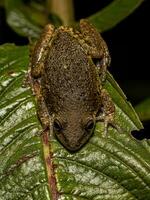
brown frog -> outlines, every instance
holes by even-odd
[[[107,92],[103,88],[103,84],[105,80],[107,67],[110,63],[110,58],[108,49],[106,44],[96,29],[86,20],[81,20],[79,30],[63,26],[56,28],[52,25],[47,25],[42,34],[34,49],[30,65],[30,78],[36,96],[38,108],[38,115],[44,130],[46,128],[50,129],[50,134],[55,134],[55,135],[63,146],[70,151],[77,151],[87,142],[93,133],[96,122],[100,120],[104,122],[105,129],[103,133],[107,134],[108,124],[114,125],[114,116],[115,108],[113,103]]]

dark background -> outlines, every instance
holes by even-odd
[[[134,106],[141,101],[150,96],[150,77],[149,69],[150,49],[149,39],[150,35],[149,26],[150,17],[149,13],[150,11],[150,7],[147,0],[145,0],[142,5],[138,8],[128,17],[119,24],[114,28],[110,30],[103,33],[103,37],[107,43],[109,48],[112,59],[111,68],[110,66],[109,70],[113,75],[115,79],[119,84],[128,98],[128,99]],[[74,0],[75,10],[75,16],[76,20],[87,17],[106,6],[112,0],[93,0],[95,1],[88,0],[84,1],[78,0]],[[3,8],[0,8],[0,44],[8,42],[15,43],[18,45],[23,45],[28,43],[27,39],[19,36],[14,32],[9,27],[6,23],[5,18],[5,12]],[[150,138],[150,122],[144,122],[145,130],[141,130],[139,134],[139,131],[132,134],[139,139],[145,138]]]

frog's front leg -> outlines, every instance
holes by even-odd
[[[92,58],[98,68],[100,77],[102,81],[104,81],[106,76],[106,72],[107,68],[110,64],[111,59],[110,58],[109,51],[107,45],[103,39],[100,34],[96,29],[96,28],[91,25],[87,20],[84,19],[80,21],[80,29],[85,41],[86,41],[86,44],[84,44],[84,49],[87,49],[88,54],[91,55]]]
[[[96,121],[104,121],[104,134],[106,137],[108,130],[108,126],[110,125],[114,127],[118,132],[122,132],[122,131],[120,127],[115,121],[114,119],[115,115],[115,107],[113,102],[107,91],[104,89],[102,89],[101,93],[102,107],[101,111],[98,116],[97,115]]]
[[[32,57],[30,64],[31,76],[35,78],[36,78],[40,77],[42,72],[43,72],[44,65],[44,61],[48,51],[48,47],[50,43],[50,41],[54,32],[54,26],[50,24],[46,25],[43,31],[39,40],[36,44],[35,46],[31,57]]]
[[[51,125],[52,127],[53,116],[51,115],[50,117],[50,115],[45,104],[44,98],[43,98],[41,90],[41,87],[38,80],[35,80],[32,87],[33,87],[34,93],[36,98],[37,110],[37,114],[40,122],[42,126],[43,130],[42,132],[47,129],[52,130]]]

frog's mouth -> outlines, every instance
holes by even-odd
[[[56,134],[55,133],[56,137],[61,144],[70,152],[74,153],[80,150],[82,146],[83,148],[84,144],[85,146],[86,144],[92,135],[93,133],[93,131],[87,135],[87,133],[83,134],[83,136],[78,140],[77,141],[73,139],[72,141],[68,140],[64,135],[60,133],[61,134]]]

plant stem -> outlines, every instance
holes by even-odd
[[[62,20],[63,24],[63,25],[67,25],[68,26],[73,24],[74,22],[74,11],[73,0],[47,0],[47,4],[49,12],[51,12],[53,14],[57,15]]]
[[[47,130],[43,132],[42,138],[43,150],[44,158],[46,169],[48,183],[50,194],[52,200],[58,200],[59,196],[59,194],[57,190],[56,179],[55,175],[53,162],[52,157],[51,147],[49,141],[49,130]]]
[[[0,6],[4,6],[4,0],[0,0]]]

